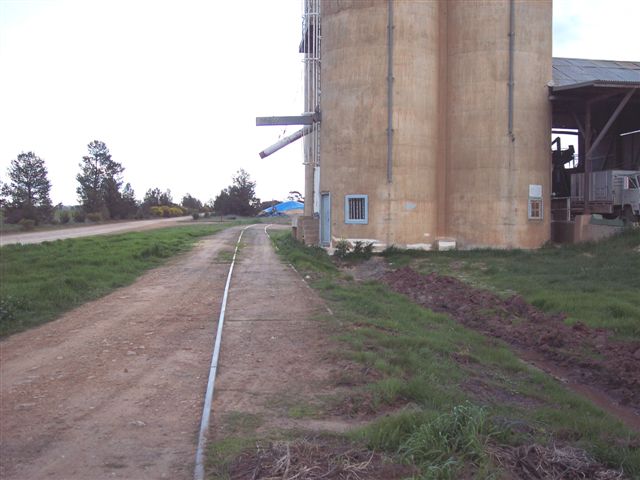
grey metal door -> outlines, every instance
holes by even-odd
[[[330,211],[330,193],[321,193],[320,216],[320,242],[322,246],[330,246],[330,241],[331,236],[330,227],[331,220]]]

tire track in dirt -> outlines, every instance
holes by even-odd
[[[240,229],[232,228],[199,242],[193,250],[146,274],[129,287],[122,288],[99,300],[84,305],[41,327],[12,336],[0,342],[0,476],[4,479],[100,479],[104,478],[171,479],[191,478],[199,422],[216,324],[228,265],[217,261],[219,251],[232,249]]]

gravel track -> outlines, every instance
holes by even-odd
[[[45,325],[10,337],[0,342],[0,477],[4,479],[82,479],[125,478],[132,479],[191,478],[197,433],[209,366],[209,361],[228,264],[216,261],[219,251],[233,249],[240,227],[234,227],[199,242],[193,250],[144,275],[129,287],[122,288],[103,298],[86,304]]]
[[[189,220],[192,217],[177,217],[173,218],[131,221],[89,226],[72,227],[68,228],[24,233],[12,233],[0,235],[0,246],[19,243],[26,244],[41,243],[45,241],[50,241],[84,237],[89,236],[122,233],[134,231],[141,231],[169,227]]]

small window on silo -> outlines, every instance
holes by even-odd
[[[352,224],[368,224],[368,195],[345,195],[345,223]]]
[[[542,185],[529,185],[528,215],[528,220],[543,220],[543,210]]]
[[[542,209],[542,199],[529,199],[529,211],[528,218],[531,220],[540,220],[543,218]]]

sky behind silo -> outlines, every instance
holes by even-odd
[[[206,202],[229,184],[234,171],[244,167],[257,182],[259,196],[264,200],[285,198],[289,190],[304,190],[301,141],[261,161],[258,152],[278,139],[285,131],[279,127],[255,127],[255,115],[302,113],[302,66],[298,46],[300,38],[301,1],[293,0],[196,1],[127,0],[0,0],[0,179],[5,181],[8,163],[22,151],[33,151],[47,162],[54,203],[76,204],[76,174],[87,144],[96,138],[106,143],[115,159],[125,167],[124,180],[131,183],[140,199],[148,188],[171,189],[177,202],[187,192]],[[640,44],[637,40],[637,20],[640,16],[640,3],[633,0],[554,0],[554,56],[632,60],[640,60]],[[288,127],[286,133],[292,133],[297,127]]]

